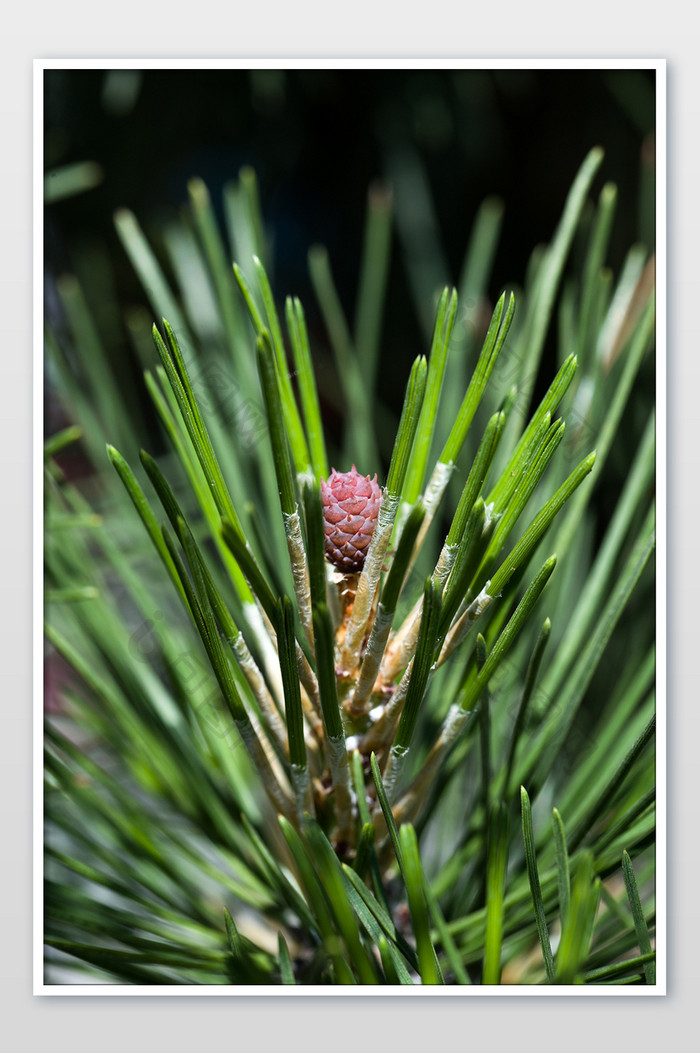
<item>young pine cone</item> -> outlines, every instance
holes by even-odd
[[[321,479],[321,490],[323,506],[326,555],[330,562],[344,573],[361,572],[376,523],[382,494],[375,475],[373,480],[358,473],[354,465],[350,472],[340,473],[333,469],[328,481]]]

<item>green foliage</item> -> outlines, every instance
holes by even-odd
[[[279,311],[254,174],[246,168],[224,201],[234,238],[226,244],[203,182],[193,180],[173,274],[205,273],[217,314],[210,342],[186,283],[172,289],[160,252],[128,211],[117,213],[116,227],[154,315],[144,388],[152,406],[144,420],[115,375],[77,279],[61,280],[66,331],[47,333],[47,349],[72,426],[48,438],[45,446],[47,661],[64,683],[46,720],[46,934],[48,983],[62,984],[79,971],[101,982],[143,985],[654,984],[654,968],[653,409],[641,377],[653,343],[654,309],[639,245],[616,278],[606,264],[617,191],[605,186],[595,206],[588,198],[603,155],[594,149],[582,164],[550,244],[535,254],[522,292],[502,292],[478,340],[468,339],[457,290],[425,288],[417,314],[434,311],[433,339],[400,379],[405,395],[392,448],[374,428],[391,414],[375,393],[383,322],[392,217],[391,196],[374,188],[370,195],[354,325],[347,321],[323,247],[310,251],[309,267],[347,412],[339,448],[325,432],[305,308],[291,295]],[[362,572],[342,576],[325,561],[320,484],[331,464],[353,464],[380,476],[384,500]],[[489,200],[475,221],[460,288],[484,306],[502,210]],[[60,464],[78,442],[95,470],[87,486],[69,481]],[[559,308],[561,342],[550,378],[545,350]],[[160,429],[154,453],[138,449]],[[385,475],[378,450],[393,450]],[[134,337],[142,355],[149,332]]]

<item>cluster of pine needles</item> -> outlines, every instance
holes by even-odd
[[[323,370],[300,299],[288,296],[281,311],[271,286],[272,261],[253,172],[246,168],[224,191],[224,234],[202,181],[191,181],[189,209],[149,241],[132,212],[116,213],[116,229],[150,307],[105,306],[95,298],[98,267],[56,281],[60,320],[46,328],[49,375],[71,423],[45,445],[47,669],[44,910],[47,982],[158,985],[654,984],[655,771],[654,766],[654,415],[646,383],[654,336],[653,254],[633,244],[617,274],[606,264],[617,194],[610,183],[590,199],[603,154],[594,148],[581,165],[550,243],[536,248],[521,288],[507,289],[484,318],[490,268],[502,221],[502,205],[488,198],[475,218],[458,288],[424,289],[415,268],[413,294],[433,312],[424,349],[402,379],[406,392],[398,415],[376,395],[392,331],[384,310],[394,216],[391,195],[378,187],[370,192],[355,319],[346,319],[324,248],[309,251],[309,272],[334,362]],[[325,558],[321,481],[353,467],[380,478],[381,504],[364,564],[346,573]],[[115,366],[124,339],[144,368],[142,389]],[[75,447],[90,461],[91,475],[72,480],[66,466]],[[327,412],[343,413],[342,434],[326,441]],[[550,377],[541,375],[547,339],[559,357]]]

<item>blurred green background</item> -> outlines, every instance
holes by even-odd
[[[405,238],[420,249],[428,287],[457,282],[474,216],[484,197],[498,195],[505,207],[503,225],[490,283],[492,303],[506,283],[522,282],[533,247],[551,237],[575,172],[590,146],[602,145],[606,158],[594,192],[607,180],[616,183],[620,194],[608,261],[616,272],[630,243],[653,244],[653,210],[649,212],[649,183],[653,187],[654,70],[65,70],[45,72],[45,162],[47,171],[82,162],[92,163],[84,176],[91,189],[49,202],[46,214],[47,309],[51,321],[56,308],[51,289],[53,278],[65,271],[78,274],[95,309],[109,319],[115,352],[125,355],[124,369],[138,377],[117,317],[105,302],[109,280],[122,307],[145,300],[113,228],[113,212],[122,206],[133,210],[149,234],[183,208],[188,178],[201,176],[220,210],[221,189],[245,165],[254,166],[273,247],[273,283],[278,295],[299,294],[309,313],[315,352],[322,354],[325,343],[309,282],[305,253],[314,241],[327,246],[343,306],[352,318],[368,187],[378,180],[390,183],[395,196],[396,222],[386,313],[384,357],[403,375],[405,365],[425,348],[426,336],[402,261]],[[385,370],[379,391],[392,404],[394,378]]]

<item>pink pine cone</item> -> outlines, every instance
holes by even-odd
[[[353,465],[351,472],[340,473],[333,469],[328,481],[321,479],[321,491],[323,506],[326,555],[330,562],[345,573],[357,572],[362,569],[376,523],[382,495],[376,475],[372,481],[369,476],[362,476]]]

